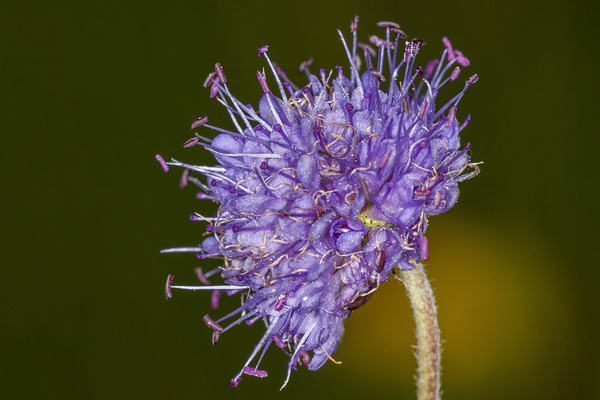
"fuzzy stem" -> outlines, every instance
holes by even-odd
[[[418,364],[416,381],[418,400],[441,400],[441,346],[440,333],[437,316],[437,309],[434,294],[423,265],[419,263],[416,268],[410,271],[400,271],[400,277],[405,286],[413,310],[416,327],[417,348],[416,355]]]

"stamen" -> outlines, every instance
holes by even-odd
[[[455,57],[458,64],[463,66],[466,67],[470,65],[470,60],[463,55],[459,50],[454,50]]]
[[[189,169],[184,169],[182,174],[180,178],[180,188],[182,189],[186,187],[188,183],[189,171]]]
[[[220,80],[223,84],[227,84],[227,80],[221,65],[217,62],[216,64],[215,62],[215,70]]]
[[[199,138],[197,137],[193,137],[185,142],[182,146],[184,148],[189,148],[193,147],[199,142]]]
[[[263,57],[264,54],[269,50],[269,46],[267,45],[263,46],[261,46],[258,50],[257,54],[259,57]]]
[[[452,82],[456,81],[461,71],[459,67],[456,67],[452,73],[449,78]]]
[[[203,321],[207,326],[213,330],[218,332],[222,332],[224,330],[223,329],[220,325],[210,318],[210,317],[208,314],[203,316]]]
[[[213,290],[213,291],[211,294],[211,308],[213,309],[217,309],[218,307],[219,302],[221,293],[221,291],[217,290]]]
[[[275,335],[271,335],[271,338],[276,345],[280,348],[282,349],[285,348],[285,344],[284,342],[279,335],[280,334],[273,334]]]
[[[419,256],[421,260],[427,260],[428,258],[428,240],[426,236],[422,235],[419,239],[420,244],[419,249]]]
[[[270,93],[270,89],[269,89],[264,76],[264,70],[262,74],[260,71],[257,71],[256,73],[261,87],[265,94],[266,94]]]
[[[167,163],[165,161],[163,157],[159,154],[158,153],[155,157],[156,160],[158,161],[162,168],[165,173],[166,173],[169,171],[169,167]]]
[[[391,30],[392,32],[397,34],[399,38],[404,39],[408,38],[407,37],[406,33],[400,29],[395,28],[391,28]]]
[[[447,37],[443,37],[442,40],[443,43],[446,48],[448,56],[448,61],[454,60],[455,56],[453,49],[450,41]]]
[[[165,295],[166,299],[168,299],[172,298],[172,292],[171,290],[174,279],[174,276],[171,274],[169,274],[167,278],[166,284],[165,287]]]
[[[376,24],[378,28],[391,28],[400,29],[400,25],[394,22],[388,21],[379,21],[381,22],[377,22]]]
[[[263,378],[268,376],[267,372],[263,370],[258,370],[248,366],[247,366],[243,368],[243,373],[250,376],[254,376],[256,377]]]
[[[209,84],[210,86],[216,77],[217,77],[217,73],[214,71],[212,71],[207,77],[204,82],[203,85],[204,88],[208,88]]]
[[[208,116],[203,116],[205,117],[202,117],[192,123],[191,128],[193,130],[204,124],[209,120]]]

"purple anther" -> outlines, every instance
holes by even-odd
[[[470,60],[466,57],[458,50],[454,50],[454,53],[456,57],[456,62],[460,65],[466,67],[470,65]]]
[[[218,86],[215,84],[214,83],[211,87],[210,92],[210,98],[216,98],[216,97],[218,93]]]
[[[299,72],[305,72],[308,67],[313,64],[313,59],[309,57],[300,64],[299,68]]]
[[[421,65],[419,63],[416,68],[416,76],[419,77],[417,76],[422,76],[423,74],[423,69]]]
[[[447,50],[448,56],[447,54],[448,61],[454,60],[455,56],[453,49],[450,41],[447,37],[443,37],[442,40],[443,43]]]
[[[215,345],[220,337],[220,332],[218,331],[213,331],[212,338],[212,344]]]
[[[267,162],[263,161],[264,162],[261,162],[260,166],[259,166],[261,170],[265,170],[269,167],[268,166]]]
[[[461,71],[459,67],[457,66],[453,71],[450,76],[450,81],[455,82],[458,77]]]
[[[206,285],[210,285],[210,282],[206,276],[205,276],[201,267],[197,267],[195,270],[196,275],[199,281],[204,284]]]
[[[448,112],[448,126],[451,127],[454,122],[456,117],[457,108],[456,106],[452,106]]]
[[[247,366],[243,368],[243,373],[250,376],[254,376],[256,377],[263,378],[268,376],[267,372],[263,370],[258,370],[254,368]]]
[[[292,298],[294,298],[296,294],[295,291],[290,291],[287,293],[287,297]]]
[[[424,75],[424,79],[428,80],[432,77],[433,73],[439,62],[438,58],[433,60],[429,61],[426,66]]]
[[[259,71],[257,71],[257,77],[259,81],[260,85],[262,89],[266,94],[270,93],[270,91],[265,78],[263,74]]]
[[[281,337],[280,338],[279,334],[275,334],[270,336],[273,341],[278,347],[283,349],[285,346],[285,344]]]
[[[291,249],[286,252],[288,253],[286,253],[289,258],[291,258],[295,256],[297,254]]]
[[[211,186],[215,187],[216,185],[217,187],[217,183],[216,179],[212,179],[211,184]]]
[[[468,84],[469,86],[477,82],[478,78],[478,74],[473,75],[467,82],[467,86]]]
[[[186,141],[182,146],[184,148],[189,148],[194,146],[198,143],[199,139],[200,138],[194,137]]]
[[[221,293],[219,290],[213,290],[211,294],[211,308],[213,309],[217,309],[218,307],[219,302]]]
[[[197,128],[202,125],[203,125],[208,122],[209,119],[208,116],[203,116],[205,117],[202,117],[192,123],[191,128],[192,130]]]
[[[420,246],[419,251],[419,255],[421,260],[427,260],[428,258],[428,239],[424,235],[419,238]]]
[[[299,354],[300,354],[300,359],[301,361],[307,368],[311,360],[309,353],[305,350],[301,350]]]
[[[220,80],[223,84],[227,84],[227,80],[221,65],[217,62],[216,64],[215,62],[215,70]]]
[[[278,132],[281,132],[282,130],[282,128],[280,124],[275,124],[273,127],[274,130]]]
[[[346,102],[345,107],[348,112],[352,112],[354,107],[353,106],[351,103],[347,103]]]
[[[376,69],[374,68],[370,68],[369,70],[373,76],[374,76],[382,83],[384,83],[386,80],[384,76]]]
[[[387,28],[400,29],[400,25],[396,23],[388,21],[381,21],[376,24],[378,28]]]
[[[276,301],[274,307],[275,311],[279,311],[278,312],[282,310],[286,300],[286,295],[280,295]]]
[[[355,15],[351,22],[350,29],[350,30],[352,33],[356,32],[357,28],[358,28],[359,16],[357,15]]]
[[[192,123],[191,128],[192,130],[197,128],[202,125],[203,125],[208,122],[209,119],[208,116],[203,116],[205,117],[202,117]]]
[[[237,233],[239,231],[239,227],[237,225],[233,225],[232,228],[231,228],[234,233]]]
[[[158,161],[162,168],[165,173],[169,171],[169,167],[163,158],[160,154],[156,154],[155,159]]]
[[[268,45],[264,45],[259,48],[257,54],[259,57],[263,57],[264,53],[265,53],[269,50],[269,46]]]
[[[371,35],[369,38],[369,41],[373,44],[377,46],[382,46],[382,45],[387,47],[390,44],[385,40],[380,38],[375,35]]]
[[[395,28],[391,28],[391,32],[395,33],[397,34],[399,38],[404,39],[408,38],[407,37],[406,33],[400,29]]]
[[[418,118],[421,120],[423,120],[426,118],[428,110],[428,101],[426,98],[421,105],[420,109],[419,110]]]
[[[208,88],[208,86],[212,84],[213,80],[217,77],[217,73],[214,71],[212,71],[207,77],[204,82],[203,85],[204,88]]]
[[[359,43],[361,42],[357,43],[357,47],[363,52],[368,51],[372,58],[377,56],[377,52],[370,46],[364,43]]]
[[[217,332],[222,332],[223,330],[223,328],[209,317],[209,315],[204,315],[203,318],[204,323],[210,328]]]
[[[241,381],[241,375],[238,375],[231,379],[231,387],[234,388],[238,386]]]
[[[165,290],[165,295],[166,299],[168,299],[172,298],[171,286],[172,286],[174,280],[174,276],[171,274],[169,274],[166,281]]]
[[[214,232],[214,227],[212,225],[208,225],[206,226],[206,230],[209,234],[210,233]]]
[[[184,169],[180,178],[180,188],[182,189],[186,187],[188,183],[189,171],[189,169],[185,168],[187,169]]]
[[[233,186],[229,186],[228,191],[229,189],[229,192],[233,194],[234,192],[235,194],[235,187]]]

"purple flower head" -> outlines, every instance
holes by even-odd
[[[198,198],[219,202],[218,214],[211,217],[193,215],[191,219],[207,222],[206,237],[200,247],[168,249],[163,252],[196,252],[199,259],[220,257],[224,265],[207,273],[197,270],[202,286],[174,286],[171,274],[164,293],[171,298],[171,289],[212,290],[211,306],[216,309],[220,292],[242,294],[243,305],[215,321],[205,315],[204,321],[213,331],[213,344],[224,333],[243,321],[249,325],[260,320],[267,326],[264,335],[231,383],[237,387],[243,374],[264,377],[268,374],[258,368],[265,352],[273,344],[288,354],[286,386],[292,370],[300,363],[315,371],[334,355],[339,345],[348,315],[366,303],[381,283],[387,281],[395,269],[410,270],[427,257],[428,245],[425,236],[429,216],[447,211],[458,201],[458,183],[479,173],[469,157],[470,144],[461,147],[459,133],[468,124],[469,116],[462,124],[456,119],[457,104],[478,75],[471,77],[451,100],[437,108],[435,103],[440,87],[458,80],[460,71],[456,65],[467,66],[470,62],[444,38],[444,50],[440,59],[428,63],[424,71],[414,60],[425,42],[419,38],[404,42],[406,36],[396,23],[384,22],[377,25],[385,31],[383,39],[372,35],[369,41],[377,47],[357,43],[357,17],[351,24],[352,39],[351,48],[338,30],[350,65],[346,72],[340,65],[333,71],[319,70],[316,76],[308,70],[312,60],[303,61],[300,70],[305,73],[309,84],[298,88],[268,56],[268,45],[257,49],[272,75],[257,71],[258,84],[264,93],[256,110],[232,96],[223,67],[218,63],[204,84],[229,112],[235,130],[229,130],[209,125],[206,116],[192,123],[192,129],[209,128],[219,133],[212,141],[198,134],[183,147],[201,146],[215,155],[217,166],[199,166],[157,158],[166,171],[169,165],[182,167],[187,172],[183,179],[200,187]],[[219,273],[225,284],[212,286],[208,278]],[[205,176],[201,181],[188,172]],[[362,62],[356,51],[362,49]]]

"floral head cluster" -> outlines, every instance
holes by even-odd
[[[258,84],[264,93],[257,108],[242,103],[230,91],[224,71],[218,62],[204,84],[230,114],[234,131],[210,125],[206,116],[192,123],[192,129],[210,129],[219,133],[212,141],[197,133],[183,147],[200,146],[212,153],[218,162],[216,166],[200,166],[156,158],[167,172],[170,165],[184,168],[182,184],[191,183],[200,188],[198,198],[219,203],[218,213],[212,216],[192,215],[191,220],[207,222],[205,238],[200,246],[168,249],[162,252],[195,252],[199,259],[218,258],[224,264],[207,273],[196,269],[201,286],[174,286],[172,274],[168,277],[165,292],[170,299],[172,289],[212,290],[212,308],[217,308],[220,293],[242,294],[242,306],[216,320],[204,315],[204,322],[213,332],[213,344],[225,332],[242,322],[249,325],[261,321],[267,328],[238,374],[230,381],[235,388],[243,375],[268,376],[259,366],[267,349],[274,344],[288,354],[286,386],[292,371],[302,364],[315,371],[334,356],[342,337],[345,321],[353,311],[365,304],[396,269],[411,270],[429,254],[425,233],[429,217],[447,211],[456,203],[459,195],[458,183],[477,174],[477,164],[471,163],[468,143],[461,148],[459,134],[470,119],[458,123],[456,106],[469,86],[477,81],[477,74],[470,77],[455,97],[437,109],[435,102],[441,87],[458,79],[462,67],[468,66],[470,61],[445,38],[441,59],[429,62],[424,69],[414,61],[424,41],[420,39],[409,40],[396,23],[380,22],[386,38],[369,37],[370,45],[357,42],[357,16],[351,23],[352,42],[349,47],[342,33],[338,31],[350,68],[336,67],[334,71],[318,70],[316,76],[310,72],[310,59],[300,65],[309,82],[303,87],[296,86],[268,56],[268,45],[260,48],[257,55],[265,59],[272,76],[257,71]],[[213,285],[208,278],[220,274],[225,284]]]

